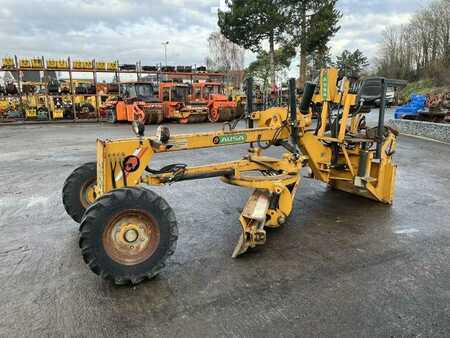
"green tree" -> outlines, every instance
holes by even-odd
[[[281,41],[281,38],[286,28],[286,18],[283,12],[283,0],[227,0],[228,11],[219,11],[219,18],[218,23],[221,33],[229,40],[238,45],[257,53],[261,52],[264,41],[268,41],[269,45],[269,61],[272,66],[270,67],[272,84],[275,84],[275,44]]]
[[[327,44],[332,36],[340,29],[338,22],[342,16],[341,12],[336,9],[336,4],[337,0],[284,0],[284,8],[288,23],[286,27],[285,43],[291,45],[300,47],[300,85],[303,86],[306,80],[307,70],[307,56],[315,52],[323,54]]]
[[[330,49],[328,46],[324,46],[324,47],[309,54],[306,61],[308,66],[307,75],[310,79],[314,79],[318,77],[321,69],[329,67],[333,65],[333,63]]]
[[[343,72],[346,76],[359,77],[362,71],[369,65],[368,60],[358,48],[353,52],[346,50],[343,51],[340,56],[337,56],[336,61],[336,67]]]
[[[290,47],[275,49],[274,53],[273,64],[271,60],[269,53],[263,50],[258,53],[256,60],[249,65],[246,72],[248,76],[251,76],[260,81],[262,85],[264,90],[268,88],[270,84],[274,85],[271,79],[272,74],[288,68],[291,64],[293,58],[295,57],[296,53],[295,49]]]

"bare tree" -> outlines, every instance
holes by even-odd
[[[244,67],[244,60],[245,50],[239,46],[233,43],[224,37],[221,33],[217,32],[212,32],[208,38],[209,50],[209,65],[212,70],[228,72],[231,71],[242,70]]]
[[[450,0],[436,0],[427,7],[416,13],[408,25],[397,27],[388,27],[383,34],[383,41],[379,52],[378,63],[378,72],[382,75],[395,77],[399,77],[411,80],[415,80],[425,77],[432,78],[436,82],[443,83],[450,83],[450,77],[448,73],[448,67],[450,64]]]
[[[241,47],[228,40],[228,39],[219,32],[212,32],[208,39],[209,51],[209,55],[207,59],[207,67],[211,70],[225,72],[227,77],[227,80],[232,83],[234,87],[239,88],[243,82],[244,74],[245,50]]]

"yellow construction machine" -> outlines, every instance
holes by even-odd
[[[46,106],[47,101],[45,95],[40,95],[34,94],[36,95],[27,95],[22,98],[22,102],[24,107],[26,119],[49,120],[49,115],[48,110]]]
[[[297,105],[294,78],[289,81],[289,107],[272,108],[265,111],[252,111],[253,103],[252,80],[247,83],[247,129],[237,129],[230,123],[221,131],[192,134],[172,135],[167,127],[160,126],[155,137],[145,136],[143,123],[133,122],[135,137],[117,140],[103,139],[97,140],[97,161],[77,168],[66,180],[63,190],[63,202],[67,212],[76,222],[81,222],[79,243],[84,260],[93,272],[118,284],[136,284],[145,279],[154,277],[163,268],[168,257],[174,253],[178,236],[176,216],[166,201],[148,188],[182,181],[218,177],[225,183],[251,189],[253,193],[244,207],[239,219],[242,232],[232,256],[237,257],[248,249],[266,243],[266,228],[276,228],[286,223],[294,206],[294,198],[300,184],[302,167],[309,167],[311,177],[338,189],[388,204],[393,202],[396,172],[392,157],[396,148],[396,131],[384,126],[384,104],[381,108],[378,127],[368,128],[361,125],[363,102],[345,77],[339,78],[337,69],[326,69],[321,71],[320,88],[322,111],[316,127],[311,122],[311,102],[317,85],[307,82],[301,104]],[[152,158],[160,153],[207,148],[217,148],[238,144],[249,144],[248,153],[238,160],[192,167],[182,164],[169,164],[160,169],[151,168]],[[286,151],[280,158],[266,156],[263,151],[272,146],[281,147]],[[389,80],[380,79],[381,98]]]

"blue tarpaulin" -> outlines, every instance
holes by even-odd
[[[424,95],[412,95],[410,101],[406,104],[397,108],[394,115],[396,119],[400,119],[406,117],[412,116],[416,116],[420,110],[424,109],[426,104],[427,97]]]

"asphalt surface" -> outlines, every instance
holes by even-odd
[[[268,233],[267,244],[234,260],[231,254],[240,232],[238,216],[251,191],[223,184],[219,179],[183,182],[155,190],[169,202],[177,216],[180,233],[176,252],[158,277],[134,287],[117,287],[93,274],[83,262],[78,245],[78,227],[65,212],[60,198],[64,179],[79,165],[95,159],[95,139],[99,136],[111,138],[130,136],[129,126],[87,125],[41,125],[0,127],[0,337],[61,336],[205,337],[217,336],[282,337],[306,336],[377,337],[450,337],[450,145],[400,136],[397,155],[398,173],[396,200],[391,207],[341,192],[330,190],[322,183],[304,179],[296,198],[293,214],[282,228]],[[245,154],[246,146],[233,146],[228,148],[159,155],[152,166],[156,168],[172,163],[198,164],[237,159]],[[215,126],[203,124],[183,126],[171,125],[172,132],[182,132],[212,130]]]

